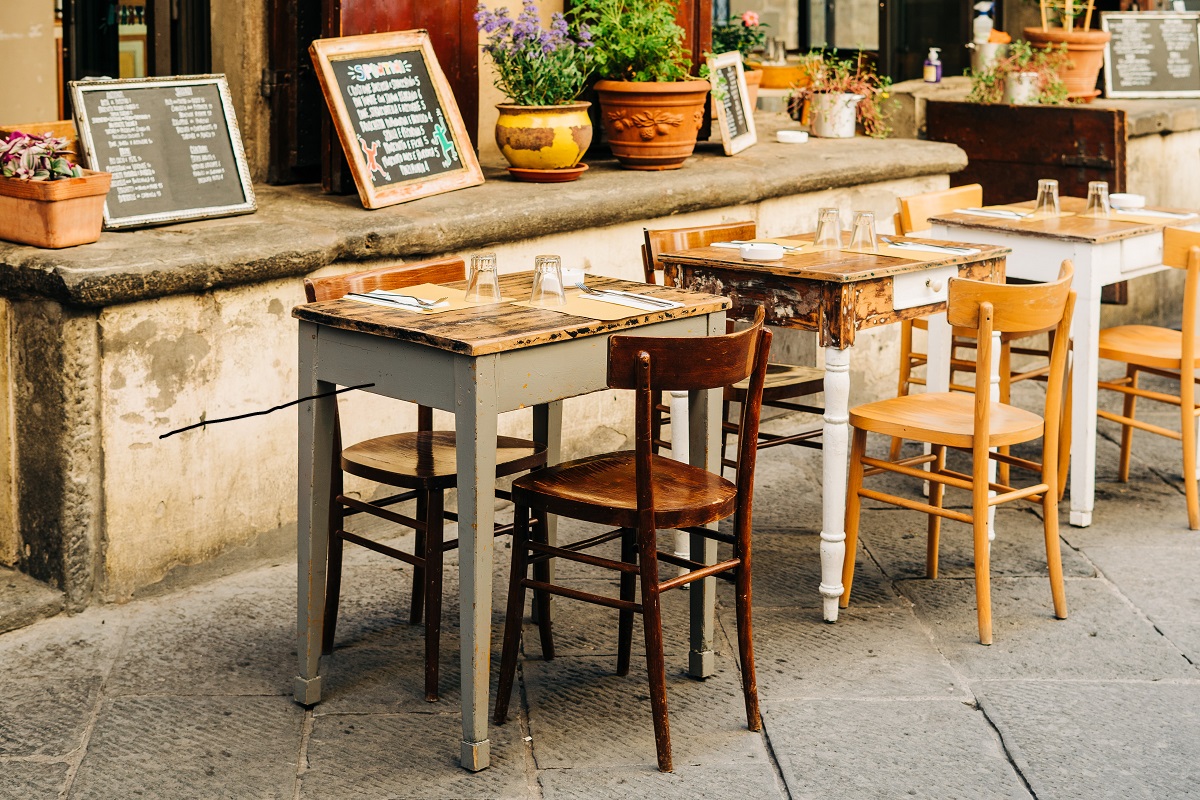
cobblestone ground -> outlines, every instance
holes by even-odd
[[[675,592],[666,602],[669,697],[676,772],[657,773],[644,668],[637,660],[628,678],[615,677],[615,613],[563,600],[557,610],[558,659],[545,663],[530,628],[513,719],[492,732],[493,767],[477,775],[458,768],[457,585],[453,560],[448,570],[440,704],[421,699],[422,630],[406,623],[412,571],[361,550],[349,554],[337,651],[323,662],[325,697],[311,710],[293,704],[295,569],[291,563],[270,565],[160,598],[59,616],[0,637],[0,798],[572,798],[635,797],[740,798],[1180,798],[1200,788],[1200,580],[1200,534],[1187,531],[1177,443],[1139,433],[1131,482],[1116,484],[1117,429],[1102,422],[1095,525],[1060,531],[1071,617],[1061,622],[1052,617],[1040,517],[1031,509],[1002,509],[993,553],[995,645],[977,643],[970,532],[951,522],[944,527],[940,579],[924,579],[924,519],[915,513],[874,507],[864,510],[854,601],[835,626],[821,623],[818,594],[819,497],[795,490],[795,475],[813,470],[811,457],[784,447],[763,453],[756,504],[755,629],[764,732],[747,732],[738,682],[731,595],[721,587],[716,675],[702,683],[686,678],[686,593]],[[496,551],[497,637],[509,554],[503,543]],[[1147,409],[1147,418],[1176,429],[1177,416]],[[563,525],[564,539],[584,529]]]

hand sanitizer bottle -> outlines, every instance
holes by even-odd
[[[940,83],[942,76],[942,63],[939,59],[940,48],[930,48],[928,54],[923,66],[923,76],[924,82],[931,83]]]

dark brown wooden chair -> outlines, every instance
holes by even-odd
[[[432,408],[418,405],[418,430],[375,438],[342,448],[339,416],[335,413],[334,461],[331,481],[329,558],[322,644],[324,654],[332,653],[339,604],[343,543],[347,540],[415,567],[410,610],[410,623],[425,622],[425,697],[429,702],[437,701],[443,553],[458,547],[458,540],[444,541],[444,519],[457,520],[457,514],[444,510],[444,492],[457,486],[455,431],[432,431]],[[417,284],[462,281],[465,272],[463,259],[449,258],[304,281],[308,302],[338,299],[350,292],[399,289]],[[345,519],[361,512],[415,529],[415,553],[409,554],[344,529]],[[502,436],[497,438],[497,477],[505,476],[546,465],[546,444]],[[370,502],[346,496],[343,492],[343,472],[406,491]],[[390,505],[416,499],[415,519],[389,509]],[[496,536],[510,531],[512,525],[496,525]],[[507,500],[508,492],[496,492]]]
[[[645,242],[641,248],[645,282],[658,285],[658,273],[665,273],[659,258],[662,253],[707,246],[715,242],[753,240],[757,237],[756,222],[746,221],[674,229],[644,230]],[[793,402],[797,399],[823,393],[824,372],[819,368],[778,363],[769,363],[763,396],[764,407],[824,415],[824,408]],[[748,383],[744,381],[725,389],[722,426],[722,464],[727,467],[736,467],[736,462],[725,458],[728,434],[739,435],[739,425],[729,417],[733,403],[744,404]],[[821,426],[815,426],[787,435],[759,431],[757,446],[761,449],[788,444],[820,449]],[[659,447],[670,447],[671,443],[661,438],[661,427],[669,421],[669,406],[656,402],[653,432],[656,454]],[[726,327],[730,333],[734,327],[731,321]]]
[[[643,614],[650,691],[659,769],[672,770],[660,601],[660,594],[711,575],[733,580],[736,586],[736,611],[743,691],[749,730],[761,729],[754,665],[751,619],[751,505],[756,454],[755,443],[771,333],[762,327],[763,311],[759,309],[752,328],[705,340],[701,349],[694,338],[658,338],[615,336],[610,341],[608,387],[636,390],[636,449],[584,458],[530,473],[514,482],[515,521],[509,594],[495,722],[504,724],[512,690],[521,631],[526,587],[534,589],[543,656],[548,661],[555,656],[548,605],[552,594],[619,609],[617,674],[628,674],[634,613]],[[659,385],[692,391],[728,386],[749,379],[741,423],[745,436],[740,439],[736,481],[653,453],[652,412]],[[549,559],[560,558],[620,572],[619,599],[549,583]],[[658,550],[655,531],[661,529],[683,530],[733,545],[732,558],[710,566]],[[531,508],[541,520],[549,513],[618,528],[569,545],[550,546],[542,522],[529,523]],[[621,561],[591,555],[583,551],[618,537],[621,541]],[[658,561],[686,569],[683,574],[660,581]],[[702,527],[733,515],[733,534]],[[640,603],[636,598],[637,578],[641,581]],[[532,563],[534,579],[526,574]]]

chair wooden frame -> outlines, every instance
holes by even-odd
[[[1048,565],[1055,615],[1062,620],[1067,614],[1058,531],[1058,454],[1067,369],[1069,332],[1076,294],[1069,289],[1074,267],[1065,261],[1058,281],[1039,285],[999,285],[963,279],[949,281],[948,322],[977,333],[976,387],[991,386],[992,391],[976,391],[968,402],[961,393],[923,394],[880,401],[850,410],[850,423],[853,428],[847,496],[846,537],[847,556],[844,563],[842,607],[848,606],[853,580],[862,498],[871,499],[928,514],[926,576],[937,578],[941,519],[946,518],[973,526],[977,608],[980,642],[991,645],[989,508],[1019,499],[1041,504]],[[999,386],[990,381],[994,334],[1026,334],[1052,327],[1055,331],[1043,416],[998,402]],[[883,460],[865,455],[868,431],[925,441],[933,445],[931,454],[896,460]],[[887,472],[930,481],[929,503],[865,488],[864,478]],[[987,479],[989,459],[1034,474],[1036,483],[1018,489],[1001,480],[993,484]],[[989,450],[1030,440],[1043,437],[1043,463]],[[972,492],[972,512],[967,513],[943,507],[943,494],[946,486]],[[971,475],[946,468],[946,448],[972,453]],[[962,424],[969,401],[972,416],[968,430]]]
[[[634,613],[642,613],[658,765],[663,772],[672,770],[660,599],[663,593],[711,576],[734,581],[742,686],[749,730],[762,729],[755,677],[751,612],[751,515],[756,451],[755,443],[771,333],[762,327],[763,312],[760,308],[750,329],[707,339],[702,357],[682,358],[683,353],[695,354],[695,340],[615,336],[610,339],[608,387],[636,391],[636,450],[581,459],[534,472],[514,482],[515,522],[507,614],[494,722],[504,724],[515,677],[526,589],[533,589],[543,656],[547,661],[555,657],[548,597],[555,595],[616,608],[618,613],[617,675],[629,673]],[[742,413],[737,474],[733,483],[713,473],[654,454],[652,430],[654,400],[663,385],[691,391],[722,387],[750,378]],[[620,573],[619,598],[612,598],[550,582],[549,561],[558,557]],[[682,530],[733,546],[732,558],[708,565],[658,550],[656,532],[661,529]],[[544,524],[529,522],[530,510],[618,528],[568,545],[549,545]],[[585,553],[594,546],[617,539],[621,540],[621,561]],[[727,534],[706,526],[733,515],[733,533]],[[661,580],[659,561],[684,569],[682,574]],[[534,578],[528,578],[528,566],[534,566]]]

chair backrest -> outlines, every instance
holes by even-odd
[[[672,252],[699,247],[707,246],[715,242],[737,240],[750,240],[757,237],[756,223],[752,221],[743,221],[672,229],[644,230],[645,242],[642,247],[642,257],[646,284],[658,284],[657,273],[664,269],[658,258],[664,252]]]
[[[1193,363],[1196,357],[1195,338],[1200,328],[1200,310],[1197,305],[1200,301],[1200,231],[1169,227],[1164,229],[1163,263],[1168,266],[1188,270],[1185,285],[1181,331],[1192,333],[1182,337],[1181,350],[1181,359],[1184,364]]]
[[[465,279],[465,264],[462,258],[444,258],[378,268],[360,272],[315,279],[305,279],[304,283],[307,302],[339,299],[349,292],[364,293],[379,289],[388,290],[399,289],[423,283],[440,283],[458,281]]]
[[[1051,353],[1044,411],[1045,428],[1044,437],[1043,480],[1055,487],[1061,411],[1075,293],[1070,289],[1074,271],[1072,262],[1064,260],[1056,281],[1039,284],[997,284],[967,279],[954,278],[949,282],[947,320],[952,326],[977,330],[977,345],[975,371],[975,441],[985,441],[990,419],[991,401],[991,375],[993,333],[1029,333],[1054,327],[1055,331]]]
[[[982,186],[978,184],[970,184],[948,189],[900,198],[899,226],[897,233],[903,235],[930,229],[930,217],[964,207],[977,207],[982,205]]]
[[[747,514],[752,493],[759,424],[771,334],[763,325],[764,311],[759,307],[749,327],[737,332],[707,337],[700,342],[695,338],[644,337],[621,335],[611,337],[609,346],[608,387],[636,390],[636,455],[639,510],[653,507],[652,480],[652,423],[656,398],[663,389],[684,390],[716,389],[730,386],[749,377],[750,382],[741,411],[741,426],[738,438],[738,490]]]

